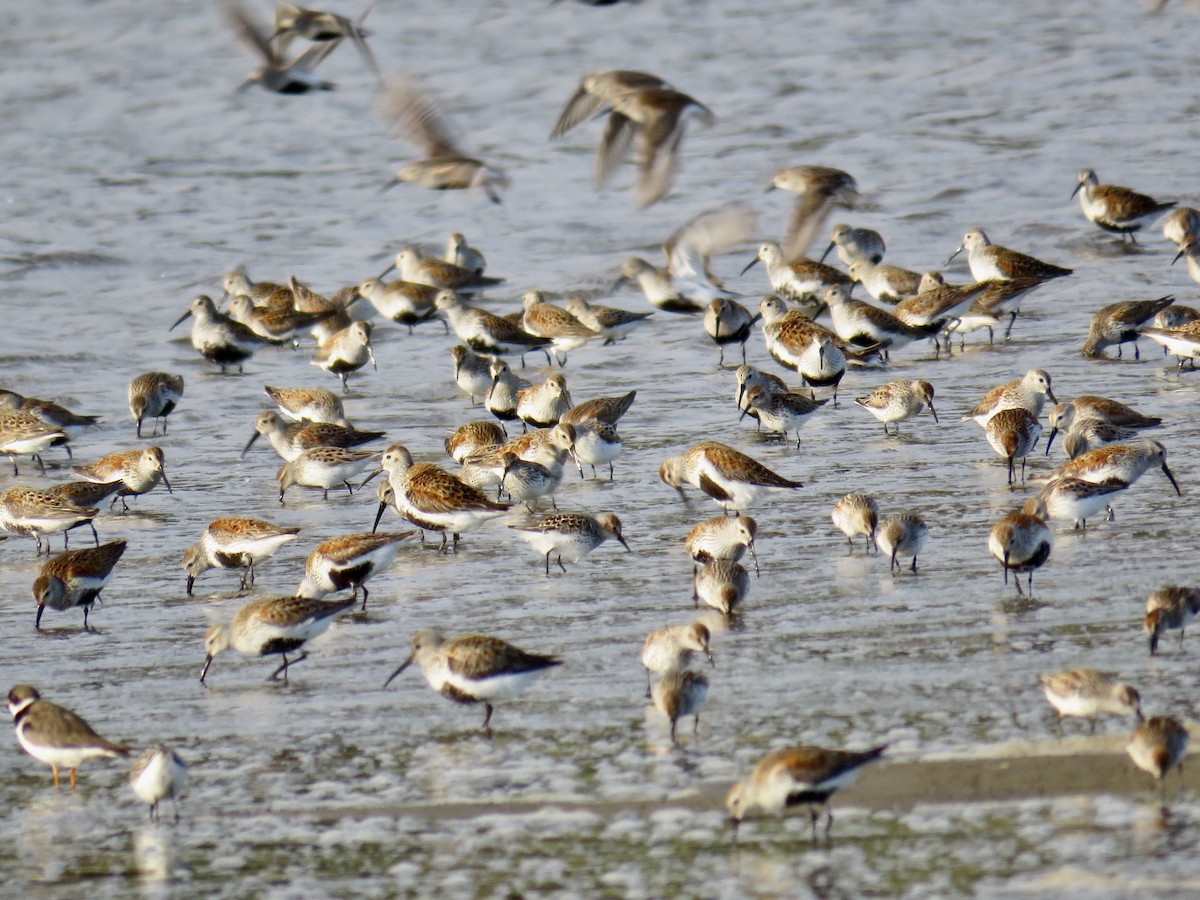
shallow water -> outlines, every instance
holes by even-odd
[[[74,443],[79,462],[135,445],[124,390],[140,371],[182,371],[188,390],[162,445],[175,494],[158,490],[97,521],[101,535],[131,544],[84,635],[77,613],[48,613],[36,635],[29,589],[38,567],[24,538],[0,547],[0,686],[29,681],[115,739],[175,745],[192,768],[180,826],[149,827],[117,764],[87,764],[78,795],[51,791],[47,772],[10,742],[0,757],[0,851],[7,892],[37,895],[222,892],[230,894],[581,893],[612,896],[1096,891],[1157,893],[1195,877],[1196,806],[1189,790],[1164,822],[1146,792],[838,811],[832,850],[808,852],[805,820],[751,826],[735,858],[717,808],[632,811],[619,802],[666,798],[733,780],[767,750],[799,741],[856,747],[887,741],[896,759],[962,754],[1014,740],[1052,740],[1036,674],[1079,664],[1118,671],[1141,689],[1149,712],[1196,717],[1189,647],[1149,658],[1139,624],[1146,594],[1167,581],[1195,583],[1190,516],[1200,472],[1193,420],[1199,387],[1144,341],[1142,360],[1087,361],[1078,356],[1091,312],[1114,300],[1197,293],[1157,231],[1128,248],[1087,224],[1069,197],[1078,168],[1195,206],[1194,12],[1173,5],[1154,18],[1131,2],[955,5],[939,2],[752,5],[653,1],[608,9],[500,1],[480,12],[423,0],[372,11],[373,48],[386,69],[407,66],[438,93],[468,149],[505,168],[514,182],[503,202],[382,185],[409,155],[370,111],[370,78],[350,47],[327,62],[337,93],[300,99],[233,90],[252,63],[207,4],[24,4],[0,40],[0,194],[7,214],[0,228],[2,386],[104,416],[103,425]],[[326,292],[376,274],[400,245],[463,231],[507,281],[492,306],[508,309],[523,289],[608,291],[625,256],[646,255],[692,214],[735,199],[756,205],[766,237],[783,230],[791,195],[760,192],[776,168],[804,162],[839,165],[858,177],[865,208],[835,216],[883,232],[890,262],[919,270],[939,267],[970,226],[1077,272],[1032,296],[1008,343],[969,336],[967,351],[936,362],[918,345],[894,354],[892,372],[850,372],[839,405],[809,420],[800,450],[763,441],[735,416],[733,380],[695,322],[661,313],[622,345],[575,352],[565,373],[575,400],[637,388],[614,483],[565,476],[559,506],[620,515],[633,555],[608,544],[564,575],[543,576],[540,558],[501,527],[469,535],[455,557],[412,545],[372,585],[370,610],[335,624],[285,688],[265,682],[268,662],[222,655],[202,690],[203,631],[239,608],[234,575],[209,571],[187,599],[179,559],[213,517],[242,513],[304,528],[303,537],[260,568],[257,597],[291,591],[310,547],[332,534],[370,529],[375,495],[292,491],[280,508],[272,479],[279,462],[264,445],[239,460],[268,384],[337,386],[300,351],[264,350],[240,377],[220,376],[166,327],[237,264],[264,280],[294,275]],[[991,523],[1037,489],[1008,490],[1004,469],[974,424],[955,421],[988,388],[1038,365],[1051,371],[1060,398],[1098,392],[1157,415],[1182,498],[1154,471],[1118,500],[1115,520],[1080,535],[1059,529],[1051,561],[1035,577],[1036,602],[1018,602],[985,549]],[[733,444],[807,486],[756,508],[762,569],[736,627],[715,637],[717,666],[697,737],[685,723],[675,750],[658,715],[644,706],[639,644],[650,629],[693,617],[685,533],[718,509],[694,490],[688,507],[656,477],[659,461],[708,436]],[[589,184],[596,123],[551,144],[543,137],[583,72],[618,67],[652,70],[714,108],[717,126],[689,133],[673,194],[647,212],[632,211],[625,171],[600,195]],[[416,332],[376,323],[378,369],[352,379],[348,415],[438,463],[447,430],[477,416],[451,382],[450,340],[435,323]],[[443,701],[414,672],[381,689],[416,628],[490,632],[568,663],[496,713],[494,742],[477,736],[481,712]],[[932,529],[917,576],[890,577],[885,559],[849,553],[827,517],[834,500],[852,490],[875,493],[885,514],[916,510]],[[891,439],[849,399],[897,377],[931,380],[942,422],[920,417]],[[501,804],[545,798],[580,800],[584,807],[438,818],[419,809],[445,803]],[[750,252],[715,263],[734,287],[755,296],[767,286],[760,267],[737,278]],[[67,479],[66,459],[52,450],[45,478],[23,463],[21,481],[43,485]],[[753,335],[749,360],[782,375]],[[643,298],[623,288],[611,302],[640,310]],[[1032,478],[1062,458],[1030,458]]]

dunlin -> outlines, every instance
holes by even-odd
[[[1148,470],[1155,467],[1160,468],[1180,496],[1181,491],[1172,472],[1167,465],[1165,447],[1160,441],[1142,440],[1133,443],[1111,445],[1089,451],[1059,467],[1052,475],[1052,479],[1075,478],[1099,484],[1112,481],[1128,486],[1135,482]]]
[[[850,277],[835,268],[803,257],[788,261],[780,247],[776,242],[767,241],[760,245],[756,255],[742,270],[743,274],[760,261],[764,264],[773,292],[793,300],[804,301],[813,298],[820,298],[827,288],[838,285],[848,288],[854,283]]]
[[[735,399],[740,410],[756,416],[748,408],[746,396],[751,387],[762,387],[770,393],[787,393],[789,389],[783,380],[772,374],[764,372],[753,366],[744,364],[735,369],[735,376],[737,387]]]
[[[580,321],[603,337],[605,346],[625,339],[632,331],[644,323],[654,313],[648,312],[633,312],[617,308],[591,304],[579,297],[572,297],[566,305],[566,309]]]
[[[1046,263],[1027,255],[990,242],[983,230],[974,229],[967,232],[960,247],[947,259],[947,264],[965,250],[968,255],[968,263],[972,276],[976,281],[1011,280],[1022,278],[1034,278],[1044,281],[1071,275],[1073,270]]]
[[[797,311],[787,309],[782,298],[770,296],[759,302],[764,324],[762,331],[767,350],[772,357],[783,366],[796,370],[810,387],[834,387],[834,406],[837,402],[837,387],[845,373],[848,359],[860,365],[872,365],[880,362],[879,348],[853,348],[834,334]]]
[[[785,243],[787,260],[792,260],[805,256],[822,227],[827,216],[834,206],[852,207],[858,200],[857,184],[854,178],[844,171],[831,167],[815,165],[800,165],[781,170],[774,175],[767,188],[784,190],[798,195],[790,216]]]
[[[1102,510],[1109,509],[1116,493],[1129,487],[1124,482],[1114,480],[1097,483],[1074,477],[1061,477],[1053,479],[1044,486],[1035,499],[1041,504],[1036,514],[1045,521],[1072,521],[1075,529],[1086,528],[1086,521]]]
[[[1079,194],[1083,213],[1087,219],[1106,231],[1128,237],[1130,241],[1136,243],[1135,233],[1151,220],[1177,205],[1176,201],[1161,202],[1125,187],[1100,183],[1097,174],[1092,169],[1083,169],[1078,174],[1078,182],[1071,196]]]
[[[694,601],[701,602],[729,617],[749,593],[750,583],[747,571],[741,564],[727,559],[709,561],[695,573],[693,581]]]
[[[710,261],[712,256],[737,249],[752,239],[758,231],[756,212],[747,204],[732,204],[699,214],[679,227],[662,246],[667,262],[666,270],[672,283],[679,292],[696,303],[707,304],[716,299],[732,299],[738,295],[725,288],[712,272]]]
[[[852,493],[844,496],[835,503],[831,512],[832,523],[846,536],[850,550],[853,551],[853,538],[858,535],[864,535],[867,547],[877,549],[876,536],[879,520],[878,505],[874,498],[868,495],[859,493]]]
[[[747,776],[732,787],[725,801],[735,833],[742,820],[752,814],[779,815],[792,806],[807,805],[810,811],[813,839],[815,843],[820,809],[824,808],[826,815],[825,835],[829,833],[833,821],[828,801],[836,791],[852,783],[864,767],[877,761],[886,749],[886,744],[861,752],[832,750],[813,746],[796,746],[773,752],[761,759]]]
[[[650,632],[644,640],[641,655],[641,662],[647,673],[646,699],[651,698],[651,674],[663,675],[687,668],[695,653],[703,654],[711,665],[715,665],[710,646],[711,635],[709,630],[702,622],[694,622],[688,625],[667,626]]]
[[[44,609],[65,610],[82,607],[84,612],[84,631],[89,630],[88,617],[90,609],[111,577],[113,570],[126,549],[126,542],[122,540],[105,543],[97,547],[65,552],[48,560],[43,565],[33,584],[32,593],[38,607],[34,628],[40,631],[40,623]]]
[[[901,568],[900,557],[912,557],[910,569],[913,573],[917,573],[917,557],[926,542],[929,528],[919,515],[911,514],[902,514],[884,520],[877,530],[876,537],[877,546],[890,557],[890,568],[894,573]]]
[[[278,405],[281,412],[293,420],[335,424],[348,427],[350,423],[346,419],[341,399],[331,392],[322,388],[297,388],[275,387],[269,385],[264,387],[264,391],[270,399]]]
[[[742,558],[748,548],[755,565],[756,576],[759,572],[755,543],[757,524],[753,518],[746,516],[732,517],[721,515],[703,521],[694,526],[685,538],[686,548],[693,561],[702,565],[715,560],[727,560],[736,562]]]
[[[494,447],[504,442],[506,436],[503,428],[495,422],[487,421],[474,421],[459,427],[445,439],[444,446],[447,453],[455,462],[462,463],[470,456],[488,448]]]
[[[484,404],[486,409],[501,421],[515,421],[518,417],[519,394],[533,386],[530,382],[513,373],[509,365],[502,360],[493,360],[489,368],[490,383],[485,393]]]
[[[1036,446],[1042,432],[1042,427],[1035,415],[1022,408],[1003,409],[989,418],[985,427],[985,435],[989,444],[996,453],[1007,461],[1008,473],[1008,482],[1011,486],[1015,480],[1015,460],[1021,458],[1021,481],[1025,480],[1026,459]]]
[[[17,457],[28,454],[37,462],[42,472],[46,470],[40,455],[50,446],[67,441],[67,433],[60,428],[45,423],[30,413],[20,412],[0,413],[0,455],[11,456],[14,476],[18,476]]]
[[[1073,459],[1090,450],[1116,443],[1126,443],[1138,436],[1138,431],[1092,420],[1084,420],[1067,432],[1063,442],[1063,450],[1069,459]]]
[[[901,323],[915,328],[942,330],[963,317],[988,287],[987,283],[977,282],[965,285],[948,285],[936,272],[927,272],[922,275],[917,294],[901,300],[892,312]]]
[[[217,311],[214,302],[207,295],[200,295],[194,299],[188,311],[171,326],[171,331],[191,315],[194,319],[191,336],[192,345],[205,359],[220,366],[223,374],[230,365],[237,365],[239,373],[243,372],[243,363],[250,359],[267,341],[244,325]]]
[[[1028,593],[1032,598],[1032,579],[1034,571],[1041,567],[1049,558],[1053,544],[1053,536],[1045,521],[1037,515],[1037,499],[1028,502],[1022,511],[1009,513],[1000,518],[991,529],[988,541],[988,552],[1002,564],[1005,584],[1010,570],[1015,573],[1014,581],[1019,596],[1022,592],[1020,582],[1020,573],[1028,573]]]
[[[1158,783],[1161,802],[1166,803],[1165,777],[1172,768],[1178,767],[1182,784],[1182,763],[1187,751],[1189,736],[1187,729],[1172,717],[1153,717],[1139,724],[1133,732],[1126,748],[1135,765],[1152,775]]]
[[[279,488],[279,499],[282,504],[286,490],[293,485],[323,489],[323,499],[328,499],[328,490],[341,484],[347,487],[348,494],[354,492],[349,480],[362,472],[379,452],[333,447],[316,447],[304,451],[291,461],[285,462],[278,471],[276,477]]]
[[[984,291],[965,317],[967,321],[959,325],[960,330],[972,330],[979,327],[989,327],[989,340],[991,340],[991,329],[995,325],[986,319],[988,313],[1000,317],[1007,314],[1010,318],[1005,333],[1005,340],[1009,338],[1024,298],[1046,283],[1048,279],[1032,276],[1022,276],[1010,279],[994,279],[983,282],[986,286]]]
[[[874,299],[880,302],[895,305],[918,294],[923,277],[922,273],[891,265],[872,263],[866,260],[856,260],[848,266],[849,276],[854,282],[861,283],[868,294]]]
[[[552,340],[552,348],[560,366],[565,366],[568,353],[599,337],[599,333],[585,325],[564,309],[548,302],[541,292],[531,291],[525,293],[522,298],[523,311],[522,326],[527,333]]]
[[[781,434],[786,442],[790,431],[796,432],[796,448],[800,448],[800,426],[828,401],[818,400],[797,392],[775,393],[762,386],[756,386],[749,389],[746,395],[747,408],[741,415],[753,415],[765,430]]]
[[[160,745],[141,753],[133,763],[130,774],[130,784],[137,797],[149,805],[150,817],[153,822],[159,819],[158,807],[162,801],[169,798],[172,802],[175,814],[175,821],[179,821],[178,799],[187,783],[187,766],[173,749]]]
[[[482,729],[489,733],[494,701],[512,699],[523,691],[531,681],[563,662],[556,657],[526,652],[500,639],[482,635],[467,635],[447,639],[436,631],[424,630],[414,634],[411,642],[412,650],[407,660],[388,677],[384,687],[415,662],[431,687],[446,698],[461,704],[485,703],[485,714]]]
[[[670,88],[669,84],[657,76],[643,72],[624,70],[586,73],[575,91],[568,101],[550,133],[550,140],[559,138],[586,120],[611,107],[611,103],[616,97],[629,91],[647,87]]]
[[[352,600],[356,600],[360,587],[363,593],[362,610],[366,610],[368,591],[365,582],[375,574],[383,571],[394,561],[400,543],[415,532],[406,531],[399,533],[369,533],[341,535],[322,542],[309,553],[305,565],[305,576],[294,592],[295,596],[319,599],[331,592],[352,588]]]
[[[161,418],[165,436],[167,432],[167,419],[177,406],[183,395],[184,389],[184,376],[158,372],[148,372],[134,378],[129,387],[128,394],[130,411],[136,423],[137,437],[141,438],[141,430],[144,419],[151,418],[155,419],[152,437],[156,436],[159,421]]]
[[[628,411],[636,398],[636,391],[630,391],[620,396],[601,397],[593,398],[573,406],[559,418],[559,423],[575,425],[586,425],[594,421],[614,426]]]
[[[254,566],[274,555],[282,546],[298,537],[300,529],[292,527],[286,528],[258,519],[243,517],[223,517],[209,523],[198,542],[187,549],[183,558],[183,567],[187,574],[187,595],[192,596],[194,583],[200,574],[211,568],[244,570],[241,578],[240,591],[254,585]]]
[[[244,325],[263,339],[275,345],[291,344],[295,348],[300,343],[296,333],[310,328],[332,316],[333,311],[311,312],[300,312],[290,307],[276,308],[255,306],[251,298],[245,295],[237,295],[230,300],[227,313],[231,319]]]
[[[687,296],[680,287],[675,285],[668,271],[658,269],[644,259],[635,256],[627,258],[621,266],[621,277],[618,284],[626,282],[636,282],[649,303],[658,309],[668,312],[687,314],[697,314],[705,311],[705,305]]]
[[[85,481],[76,481],[58,484],[48,488],[46,492],[57,499],[66,501],[81,507],[93,507],[109,497],[121,486],[121,482],[106,484],[96,483]]]
[[[687,483],[701,490],[729,512],[739,512],[754,504],[764,491],[775,489],[797,489],[803,487],[803,483],[785,478],[748,456],[723,444],[713,441],[702,441],[681,455],[668,458],[660,466],[660,477],[663,482],[679,491],[683,498],[683,484]]]
[[[1163,346],[1165,350],[1179,358],[1178,370],[1182,371],[1186,361],[1194,370],[1196,358],[1200,357],[1200,320],[1194,320],[1174,328],[1163,328],[1152,326],[1142,328],[1140,332]]]
[[[359,431],[350,427],[328,423],[317,423],[305,422],[285,423],[278,413],[269,410],[261,413],[256,419],[254,435],[249,439],[242,452],[243,458],[261,434],[266,435],[271,445],[284,461],[294,460],[304,450],[326,446],[347,448],[359,446],[384,436],[384,432],[374,431]]]
[[[835,331],[842,340],[858,346],[883,348],[886,354],[889,350],[902,348],[915,340],[933,337],[940,328],[940,324],[918,328],[907,325],[888,312],[861,301],[851,299],[845,289],[839,286],[832,286],[826,290],[823,296],[824,305],[829,310]]]
[[[1141,358],[1136,339],[1140,336],[1139,327],[1174,303],[1174,295],[1168,295],[1155,300],[1125,301],[1107,305],[1094,314],[1090,326],[1088,336],[1082,348],[1083,355],[1087,357],[1101,357],[1105,348],[1115,344],[1118,348],[1118,359],[1122,354],[1121,347],[1122,343],[1133,342],[1136,360]]]
[[[521,390],[517,391],[517,402],[516,414],[526,425],[545,428],[553,426],[573,406],[566,384],[565,376],[555,372],[544,381]]]
[[[66,531],[86,524],[92,528],[95,544],[100,546],[92,521],[99,513],[98,508],[82,507],[48,492],[17,485],[0,493],[0,528],[13,534],[33,536],[37,543],[37,555],[42,553],[42,537],[57,533],[64,533],[64,550],[67,546]],[[46,551],[49,556],[50,546],[47,538]]]
[[[1171,585],[1155,591],[1149,597],[1146,604],[1146,613],[1143,623],[1144,630],[1149,636],[1150,652],[1152,656],[1156,654],[1160,636],[1164,631],[1178,629],[1180,633],[1180,648],[1182,649],[1186,625],[1200,612],[1200,591],[1192,588]]]
[[[332,42],[336,43],[345,38],[349,38],[375,76],[382,81],[378,66],[365,40],[368,32],[361,27],[363,19],[374,6],[373,2],[369,3],[356,22],[347,17],[333,12],[303,8],[281,0],[277,0],[275,12],[275,30],[271,37],[283,51],[293,35],[320,44]]]
[[[13,715],[17,739],[24,750],[36,759],[51,766],[55,787],[59,787],[59,767],[68,769],[72,790],[76,789],[76,770],[87,759],[102,757],[124,757],[130,755],[127,748],[103,738],[82,718],[73,712],[50,702],[42,700],[38,691],[30,685],[18,684],[10,691],[7,698],[8,711]]]
[[[1124,716],[1135,715],[1140,722],[1142,718],[1140,694],[1135,688],[1095,669],[1087,668],[1076,668],[1039,676],[1039,680],[1047,701],[1058,712],[1060,736],[1062,731],[1062,719],[1069,717],[1084,718],[1090,720],[1090,733],[1095,734],[1096,718],[1103,713]]]
[[[896,434],[900,433],[898,423],[918,415],[928,408],[936,424],[938,420],[933,404],[934,388],[929,382],[921,380],[912,381],[895,381],[884,384],[867,395],[856,399],[855,403],[866,409],[878,420],[884,424],[885,434],[889,433],[888,424],[896,423]]]
[[[4,391],[0,397],[0,409],[7,409],[14,412],[26,413],[41,421],[48,426],[55,428],[64,433],[67,439],[78,438],[86,429],[96,425],[99,416],[77,414],[57,403],[32,397],[25,397],[10,391]],[[70,445],[62,441],[65,445],[70,456]]]
[[[690,715],[694,717],[694,733],[698,732],[700,711],[707,696],[709,685],[707,677],[700,673],[688,670],[680,671],[676,670],[665,674],[652,687],[652,697],[655,707],[670,721],[670,738],[673,743],[677,743],[676,732],[678,720]]]
[[[371,342],[371,326],[369,322],[355,321],[347,328],[332,335],[326,343],[319,347],[313,357],[312,364],[336,375],[341,379],[344,393],[348,391],[347,380],[349,375],[362,369],[369,361],[374,369],[378,369]]]
[[[1153,320],[1153,326],[1168,329],[1176,328],[1184,324],[1200,319],[1200,310],[1181,304],[1175,304],[1158,313]],[[1168,352],[1164,346],[1164,356]]]
[[[1163,234],[1166,239],[1178,246],[1188,237],[1200,234],[1200,211],[1190,207],[1177,207],[1164,218],[1163,225]]]
[[[476,405],[479,398],[484,397],[491,387],[493,377],[490,371],[490,365],[496,361],[494,357],[476,353],[464,345],[457,345],[451,349],[451,357],[455,367],[455,381],[459,388],[471,398],[472,405]]]
[[[380,315],[407,327],[410,335],[415,325],[425,322],[436,316],[435,300],[439,289],[431,286],[399,280],[386,283],[373,278],[362,281],[358,289],[360,294],[367,299]]]
[[[397,252],[391,265],[380,275],[380,279],[393,270],[398,269],[404,281],[434,287],[442,290],[470,292],[501,283],[503,278],[482,275],[474,269],[464,268],[436,257],[424,256],[416,246],[406,245]]]
[[[122,487],[117,490],[113,503],[119,498],[126,507],[124,498],[146,494],[162,481],[170,494],[172,490],[164,469],[164,451],[159,447],[153,446],[140,450],[136,449],[121,451],[105,456],[93,464],[73,467],[72,471],[87,481],[110,484],[121,481]]]
[[[460,340],[476,351],[497,354],[521,353],[522,363],[527,350],[544,348],[553,343],[550,339],[534,336],[508,321],[483,310],[467,306],[450,290],[442,290],[437,297],[435,306],[447,316],[451,328]]]
[[[743,364],[745,364],[745,344],[749,337],[751,328],[756,321],[762,317],[760,313],[751,314],[745,307],[733,300],[724,298],[713,298],[704,314],[703,325],[705,332],[720,349],[718,367],[723,367],[724,349],[728,344],[737,343],[741,345]]]
[[[581,477],[583,478],[583,463],[591,466],[594,478],[596,475],[596,465],[608,464],[611,482],[614,477],[613,461],[619,456],[623,446],[623,442],[615,426],[596,420],[590,420],[579,425],[563,424],[561,420],[557,427],[563,429],[568,443],[567,448],[574,457]]]
[[[982,427],[986,429],[988,421],[996,414],[1007,409],[1023,409],[1031,414],[1035,419],[1040,417],[1047,398],[1054,403],[1058,402],[1051,388],[1051,376],[1044,369],[1028,370],[1023,378],[1007,382],[987,392],[977,405],[963,416],[962,421],[973,419]]]
[[[554,555],[560,569],[565,573],[564,555],[569,562],[577,562],[589,554],[608,539],[615,539],[630,552],[629,547],[622,535],[620,520],[613,513],[605,513],[595,517],[582,514],[557,513],[545,516],[526,524],[512,525],[508,528],[515,530],[540,553],[544,554],[545,574],[549,575],[550,556]]]
[[[1096,422],[1134,431],[1157,426],[1162,423],[1161,417],[1147,416],[1118,401],[1095,395],[1080,395],[1069,402],[1056,404],[1047,414],[1052,429],[1048,441],[1046,450],[1047,456],[1054,437],[1060,431],[1069,432],[1086,423]]]
[[[433,531],[442,533],[442,548],[446,548],[446,534],[450,532],[456,546],[460,535],[507,513],[510,505],[491,501],[479,489],[469,486],[437,466],[427,463],[415,463],[406,447],[396,444],[386,449],[380,462],[380,469],[370,477],[384,473],[395,494],[395,503],[400,514],[423,531]],[[386,505],[381,504],[376,520],[376,527]]]
[[[463,234],[459,232],[453,232],[449,237],[446,250],[443,256],[443,260],[464,269],[475,272],[479,275],[483,275],[486,269],[486,259],[483,253],[475,247],[471,246]]]
[[[436,103],[428,93],[407,78],[396,78],[381,92],[379,104],[380,114],[391,124],[402,139],[418,147],[425,158],[402,166],[387,187],[401,183],[409,183],[433,190],[468,189],[481,188],[493,203],[501,203],[498,191],[508,186],[508,179],[504,173],[480,160],[469,157],[461,150]]]
[[[830,242],[819,261],[824,262],[830,253],[836,249],[838,257],[846,267],[858,260],[864,260],[876,264],[880,263],[886,251],[885,242],[879,233],[870,229],[853,227],[846,224],[835,224],[832,229]]]
[[[334,85],[316,75],[313,70],[339,45],[339,39],[316,44],[289,62],[271,45],[271,33],[252,19],[246,9],[236,0],[222,0],[222,12],[238,39],[263,59],[263,65],[253,70],[238,90],[257,83],[264,89],[276,93],[288,95],[304,94],[316,90],[332,90]]]
[[[223,294],[220,302],[231,296],[245,295],[250,297],[256,304],[278,309],[292,308],[294,299],[291,289],[286,285],[273,282],[251,280],[245,271],[239,269],[227,273],[223,280]]]
[[[537,449],[548,454],[548,458],[523,459],[510,452],[500,453],[502,470],[500,488],[502,492],[506,492],[514,503],[524,503],[529,512],[535,512],[541,497],[550,496],[553,509],[558,510],[553,495],[561,483],[563,463],[567,454],[565,450],[543,445]]]
[[[212,662],[217,655],[231,648],[242,654],[261,656],[280,654],[284,662],[269,677],[274,681],[282,673],[284,685],[288,684],[288,668],[308,658],[302,646],[309,640],[324,633],[337,615],[356,605],[355,599],[329,601],[288,596],[253,600],[241,607],[228,625],[219,624],[211,627],[205,635],[206,660],[199,678],[203,685]],[[301,655],[289,661],[288,654],[299,650]]]

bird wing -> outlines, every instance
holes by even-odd
[[[380,94],[379,106],[381,115],[393,122],[394,126],[401,136],[420,147],[427,157],[463,157],[445,120],[432,97],[413,81],[404,77],[395,78]]]

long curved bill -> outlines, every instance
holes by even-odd
[[[205,684],[206,675],[214,658],[214,655],[207,655],[205,664],[200,675],[200,684]]]
[[[385,689],[391,682],[394,679],[410,666],[414,660],[414,658],[411,654],[405,661],[389,677],[384,685]]]

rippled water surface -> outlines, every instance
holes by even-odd
[[[816,895],[1100,892],[1159,893],[1196,883],[1197,810],[1188,791],[1165,820],[1149,801],[1149,778],[1133,793],[922,805],[919,779],[906,809],[842,804],[831,850],[808,851],[805,820],[750,826],[736,856],[716,802],[665,803],[697,792],[710,799],[769,749],[800,741],[858,748],[885,741],[902,761],[1052,737],[1036,674],[1078,664],[1119,671],[1142,690],[1148,711],[1195,717],[1195,677],[1187,647],[1150,659],[1138,624],[1146,594],[1167,580],[1194,584],[1197,385],[1144,341],[1142,360],[1085,361],[1078,353],[1092,311],[1117,300],[1196,293],[1156,230],[1130,248],[1089,226],[1069,198],[1077,169],[1196,205],[1195,13],[1176,4],[1151,17],[1135,2],[746,4],[655,0],[608,9],[518,0],[481,4],[381,0],[368,20],[383,68],[414,71],[439,95],[468,149],[506,169],[513,183],[502,204],[406,187],[377,191],[410,154],[371,112],[371,79],[350,47],[326,63],[337,92],[299,99],[234,89],[252,64],[209,4],[114,3],[20,4],[0,39],[0,310],[0,383],[105,418],[74,445],[77,461],[136,445],[124,395],[132,376],[156,368],[185,374],[187,394],[162,444],[172,484],[96,521],[102,537],[128,539],[128,550],[84,634],[77,613],[49,613],[35,634],[32,542],[14,537],[0,547],[0,686],[29,681],[116,740],[175,745],[192,767],[180,825],[151,827],[117,763],[87,763],[78,794],[52,791],[48,773],[10,741],[0,755],[0,892],[16,894],[363,894]],[[261,568],[257,596],[291,591],[310,547],[332,534],[370,529],[375,495],[292,491],[281,508],[273,483],[278,460],[263,446],[238,459],[269,384],[337,386],[300,351],[264,350],[241,377],[220,376],[168,328],[198,292],[218,293],[221,274],[241,264],[257,279],[298,278],[325,292],[376,274],[400,245],[463,231],[507,281],[491,306],[509,310],[522,290],[608,292],[627,255],[657,256],[657,244],[694,213],[740,198],[759,209],[764,237],[782,232],[791,195],[760,191],[776,169],[800,163],[836,164],[857,176],[865,204],[842,218],[883,232],[890,262],[921,271],[941,266],[968,227],[1077,271],[1031,298],[1008,343],[970,336],[966,351],[936,362],[917,344],[893,355],[893,372],[849,372],[838,405],[809,420],[800,450],[761,440],[733,407],[734,382],[695,322],[662,313],[620,346],[577,351],[565,371],[575,400],[638,389],[614,483],[565,477],[559,506],[620,515],[633,554],[607,544],[567,574],[544,577],[539,558],[501,526],[469,535],[457,556],[412,544],[372,586],[370,611],[338,621],[285,688],[266,681],[268,661],[220,656],[204,690],[198,683],[204,629],[236,612],[235,575],[209,571],[187,599],[180,557],[212,518],[239,513],[302,527],[302,537]],[[1115,521],[1078,534],[1060,530],[1031,602],[1018,602],[985,548],[990,524],[1036,489],[1008,490],[1004,468],[975,425],[956,420],[985,390],[1036,366],[1051,371],[1058,395],[1106,394],[1157,416],[1182,498],[1154,471],[1118,500]],[[756,508],[762,573],[734,627],[715,636],[717,665],[698,734],[671,748],[663,720],[644,705],[639,643],[650,629],[694,617],[684,534],[718,509],[694,490],[688,507],[657,478],[659,461],[703,438],[721,438],[807,486]],[[599,195],[589,183],[597,122],[551,145],[544,136],[585,70],[650,70],[713,107],[717,126],[689,133],[675,190],[653,209],[633,211],[627,170]],[[453,384],[448,339],[435,323],[416,332],[377,322],[378,369],[352,379],[348,415],[437,463],[448,429],[477,416]],[[567,663],[496,714],[493,742],[477,736],[480,712],[438,698],[413,671],[382,689],[416,628],[494,634]],[[876,494],[884,514],[919,511],[931,526],[919,576],[890,577],[885,559],[850,553],[828,520],[832,502],[852,489]],[[932,381],[942,422],[920,417],[891,438],[849,399],[898,376]],[[760,267],[737,277],[750,253],[716,260],[717,270],[755,302],[767,286]],[[67,480],[66,459],[54,449],[44,478],[24,464],[20,481],[40,485]],[[749,360],[783,375],[754,334]],[[646,301],[623,287],[606,302],[639,310]],[[1032,478],[1062,459],[1031,458]]]

